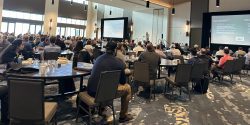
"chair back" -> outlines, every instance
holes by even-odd
[[[176,84],[177,83],[188,83],[190,81],[192,66],[191,64],[179,64],[177,67],[175,79]]]
[[[139,51],[137,52],[137,56],[138,58],[141,54],[142,53],[145,51]]]
[[[224,65],[223,72],[224,73],[228,74],[232,73],[234,69],[233,68],[235,64],[235,60],[227,60]]]
[[[16,78],[12,77],[8,77],[7,79],[8,83],[9,104],[9,114],[10,120],[21,122],[29,122],[34,123],[44,121],[44,85],[43,81],[39,80],[31,80]]]
[[[233,72],[240,72],[243,68],[244,64],[242,63],[242,59],[235,59],[234,61]]]
[[[121,74],[121,72],[120,70],[117,70],[113,71],[106,71],[101,73],[98,85],[97,92],[95,98],[95,103],[104,103],[112,101],[114,99],[115,99],[116,94],[120,78]]]
[[[60,55],[60,53],[56,52],[44,52],[44,60],[57,60]]]
[[[197,64],[193,64],[192,67],[191,76],[191,80],[202,79],[204,75],[204,70],[206,66],[204,63],[195,63]]]
[[[149,64],[137,61],[137,62],[134,63],[134,81],[142,83],[149,83],[150,81],[149,65]]]
[[[78,62],[80,62],[91,63],[91,59],[90,55],[88,51],[80,51],[78,57]]]
[[[175,59],[179,59],[180,60],[180,64],[184,64],[184,58],[181,54],[180,56],[174,55],[173,58]]]

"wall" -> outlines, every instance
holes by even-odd
[[[168,42],[172,43],[174,42],[183,43],[189,43],[189,36],[186,36],[186,22],[187,20],[191,21],[190,20],[191,2],[184,2],[186,3],[179,4],[175,6],[175,15],[171,15],[171,11],[169,11],[169,33]]]
[[[4,0],[4,5],[3,9],[10,10],[25,12],[40,14],[44,14],[45,9],[44,5],[45,7],[45,0]],[[50,0],[50,4],[51,2],[51,0]]]
[[[72,5],[70,5],[70,1],[60,0],[59,3],[60,1],[59,5],[58,16],[60,17],[64,17],[76,19],[86,20],[87,18],[87,10],[84,10],[84,6],[83,4],[75,3],[74,1]]]
[[[2,16],[3,4],[4,0],[0,0],[0,30],[1,28],[2,20]]]
[[[226,11],[231,11],[246,10],[250,10],[250,0],[220,0],[220,7],[216,7],[216,0],[209,0],[209,11],[211,12]]]
[[[144,40],[146,40],[146,32],[150,33],[149,34],[150,41],[152,41],[152,32],[153,16],[153,10],[151,9],[147,10],[141,11],[136,12],[138,11],[133,11],[132,19],[133,21],[133,37],[132,37],[136,42]]]
[[[110,18],[123,17],[123,13],[124,9],[119,8],[105,5],[104,18]],[[112,12],[110,16],[110,9]]]

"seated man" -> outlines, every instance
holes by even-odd
[[[224,64],[229,60],[233,60],[233,56],[232,58],[229,53],[229,49],[224,49],[224,55],[220,60],[218,65],[216,65],[212,68],[213,78],[218,77],[219,79],[217,72],[215,72],[224,68]]]
[[[147,51],[141,54],[139,57],[138,61],[148,63],[149,65],[150,80],[156,79],[157,77],[157,73],[158,67],[160,63],[161,60],[159,55],[156,53],[152,44],[148,44],[147,47],[146,45]],[[150,94],[149,96],[150,91],[150,87],[144,87],[144,92],[146,93],[144,93],[146,98],[150,98]]]
[[[60,53],[61,52],[61,48],[55,44],[56,40],[56,37],[52,36],[51,36],[49,40],[50,40],[50,45],[45,46],[44,48],[44,52],[56,52]]]
[[[213,63],[213,59],[212,61],[211,57],[208,56],[208,53],[206,49],[202,48],[201,50],[201,54],[202,55],[198,56],[199,60],[200,58],[203,63],[208,63],[208,67],[210,68]]]
[[[201,60],[198,58],[197,53],[197,49],[193,48],[192,50],[191,48],[191,56],[193,57],[188,60],[188,64],[194,64],[201,63]]]
[[[121,97],[121,108],[119,121],[120,123],[128,121],[132,119],[132,117],[126,113],[128,113],[128,105],[131,98],[131,89],[130,85],[126,83],[125,68],[125,67],[124,63],[117,58],[115,56],[115,50],[117,46],[118,45],[114,42],[108,42],[106,46],[106,53],[97,58],[96,62],[95,62],[92,70],[91,75],[88,81],[87,90],[89,95],[93,97],[95,97],[97,91],[98,81],[99,81],[101,72],[106,71],[121,70],[120,84],[119,84],[117,92],[117,97]],[[108,82],[107,85],[108,87]]]

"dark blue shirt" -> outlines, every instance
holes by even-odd
[[[124,84],[126,83],[125,68],[125,64],[113,55],[111,55],[106,53],[97,58],[97,59],[93,67],[90,78],[89,77],[87,88],[88,94],[92,96],[92,97],[96,97],[95,96],[97,90],[98,84],[100,77],[101,72],[107,71],[120,70],[121,70],[120,84]],[[108,88],[108,84],[107,82],[107,86]]]

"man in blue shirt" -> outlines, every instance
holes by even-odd
[[[125,68],[126,67],[124,63],[117,58],[115,56],[115,50],[117,46],[118,45],[114,42],[109,42],[106,46],[106,53],[97,58],[97,59],[93,67],[90,78],[89,77],[87,88],[88,94],[92,96],[93,97],[95,97],[97,89],[99,78],[100,80],[100,76],[101,72],[106,71],[121,70],[120,83],[118,87],[117,93],[117,97],[121,97],[121,108],[119,121],[120,123],[128,121],[132,119],[132,117],[131,116],[127,114],[128,110],[128,105],[131,98],[131,89],[130,85],[126,83]],[[108,87],[108,82],[107,85]]]

